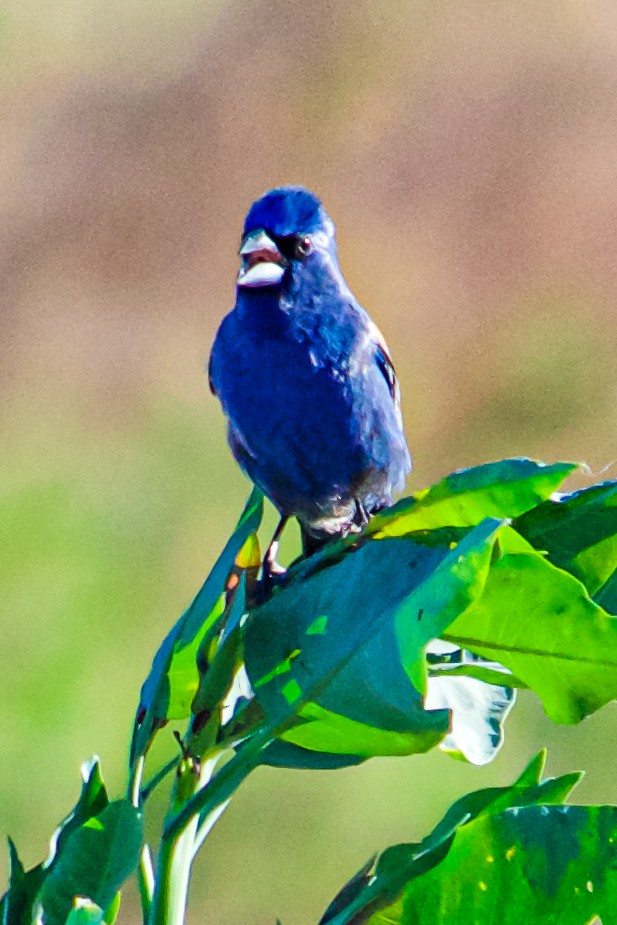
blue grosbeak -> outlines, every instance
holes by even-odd
[[[373,512],[391,503],[393,490],[401,489],[412,466],[403,430],[396,376],[383,336],[347,286],[338,265],[334,225],[317,197],[302,187],[288,186],[270,191],[252,205],[246,218],[240,252],[241,268],[237,278],[236,304],[218,329],[209,364],[210,385],[228,419],[228,437],[233,454],[245,473],[261,488],[279,510],[281,519],[264,565],[272,564],[282,528],[289,517],[296,516],[301,526],[305,554],[309,554],[331,537],[360,530]]]

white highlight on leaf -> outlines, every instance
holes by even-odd
[[[424,705],[427,710],[447,709],[451,710],[451,731],[439,745],[442,750],[462,755],[469,762],[476,765],[485,765],[492,760],[502,744],[500,725],[515,701],[512,690],[467,677],[444,677],[432,677],[428,679]],[[427,653],[438,655],[460,652],[458,647],[442,640],[433,640],[427,648]]]

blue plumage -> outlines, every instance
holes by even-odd
[[[297,516],[305,534],[317,541],[360,528],[372,512],[390,503],[393,490],[401,489],[411,465],[402,424],[396,378],[382,335],[346,285],[338,265],[333,224],[317,197],[301,187],[285,187],[269,192],[251,206],[245,222],[235,308],[223,320],[214,343],[209,368],[212,391],[219,397],[229,423],[229,441],[235,457],[248,476],[268,495],[284,517]]]

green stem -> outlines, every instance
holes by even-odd
[[[140,809],[140,792],[142,779],[145,766],[145,755],[141,755],[137,760],[131,771],[127,791],[127,797],[136,809]]]
[[[258,766],[262,753],[273,738],[273,728],[266,727],[253,735],[246,743],[242,745],[230,762],[220,769],[208,785],[194,794],[176,814],[166,824],[163,835],[164,840],[177,838],[197,816],[206,817],[228,800],[232,794],[254,768]]]
[[[156,883],[148,925],[184,925],[192,863],[195,853],[195,846],[200,820],[199,813],[194,813],[181,833],[168,834],[164,831],[160,846],[157,866]],[[212,776],[219,754],[217,754],[203,762],[198,780],[191,778],[194,770],[190,768],[182,773],[177,782],[174,803],[181,806],[186,806],[195,792],[199,792],[208,784]]]
[[[142,850],[137,875],[138,885],[142,909],[142,914],[144,925],[147,925],[150,914],[154,890],[154,876],[151,852],[148,845],[144,844]]]
[[[193,842],[197,826],[196,817],[178,839],[162,839],[158,858],[156,884],[149,921],[149,925],[184,925],[191,868]]]
[[[147,925],[150,916],[152,900],[154,889],[154,878],[151,853],[148,844],[143,844],[139,865],[136,874],[142,910],[142,918],[144,925]],[[132,769],[127,790],[127,797],[138,811],[142,808],[140,795],[141,785],[145,764],[145,755],[141,755]]]

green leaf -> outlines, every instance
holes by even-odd
[[[551,562],[560,568],[567,570],[580,580],[592,596],[605,583],[617,567],[617,481],[610,481],[547,501],[516,520],[514,526],[536,549],[546,551]]]
[[[466,677],[475,679],[488,684],[503,686],[515,689],[528,689],[528,685],[517,678],[510,672],[502,668],[493,667],[499,663],[484,661],[472,661],[449,665],[431,665],[429,669],[429,678],[435,678]]]
[[[617,615],[617,568],[608,580],[598,592],[594,596],[594,600],[608,612],[612,615]]]
[[[258,529],[263,514],[263,494],[255,487],[248,501],[235,530],[206,580],[190,606],[167,635],[155,656],[151,670],[141,690],[140,705],[136,717],[130,753],[130,764],[133,768],[138,758],[146,752],[157,729],[169,719],[184,719],[190,715],[191,703],[198,687],[199,677],[196,661],[198,652],[207,634],[214,635],[224,610],[222,595],[235,561],[248,538]]]
[[[337,754],[312,751],[282,740],[274,740],[264,751],[261,762],[263,765],[275,767],[317,770],[334,770],[360,764],[365,760],[362,756],[350,754]]]
[[[119,890],[115,895],[112,901],[104,912],[103,914],[103,918],[105,925],[114,925],[120,910],[122,898],[122,894]]]
[[[522,922],[541,922],[545,925],[587,925],[595,915],[607,924],[617,919],[617,808],[610,806],[527,806],[476,819],[460,828],[445,859],[424,876],[410,882],[403,895],[401,925],[434,925],[438,922],[477,923],[488,925],[518,925]]]
[[[97,757],[83,764],[81,769],[83,781],[82,790],[75,807],[53,834],[50,843],[50,851],[46,861],[25,872],[13,843],[9,838],[9,855],[10,861],[9,888],[2,901],[2,925],[20,925],[24,922],[29,922],[32,916],[33,903],[43,884],[61,855],[72,833],[81,827],[87,820],[101,812],[109,803],[106,790],[101,775],[99,761]]]
[[[66,925],[101,925],[105,922],[103,910],[99,906],[84,898],[79,898],[74,903],[73,907],[66,920]]]
[[[74,898],[78,896],[87,897],[104,910],[110,905],[123,882],[137,868],[142,842],[142,819],[134,807],[127,800],[119,800],[108,804],[100,814],[92,817],[68,835],[62,849],[47,875],[36,900],[42,908],[45,925],[63,925],[73,906]]]
[[[84,897],[78,897],[74,900],[73,907],[66,921],[66,925],[114,925],[120,905],[121,898],[121,894],[119,891],[114,898],[110,907],[105,911],[90,900]]]
[[[422,852],[435,848],[450,838],[458,828],[469,820],[482,814],[501,812],[511,807],[535,804],[562,804],[567,798],[583,776],[581,772],[571,772],[556,778],[542,778],[546,760],[546,751],[544,748],[533,758],[512,786],[501,788],[490,788],[466,794],[451,806],[444,818],[421,844]]]
[[[62,822],[52,836],[50,844],[50,852],[44,866],[49,868],[61,854],[67,840],[73,832],[81,826],[89,819],[103,811],[109,803],[107,792],[102,778],[99,759],[95,756],[90,761],[83,764],[81,768],[83,782],[81,794],[74,808]]]
[[[350,921],[349,915],[351,910],[357,907],[362,908],[364,904],[364,892],[374,874],[376,855],[367,862],[360,869],[344,886],[330,904],[319,923],[321,925],[337,920],[343,923]],[[367,906],[369,901],[367,898]]]
[[[22,881],[25,875],[25,869],[20,859],[15,845],[10,836],[7,840],[9,853],[9,879],[16,884]]]
[[[550,465],[525,458],[513,458],[456,471],[434,486],[416,493],[410,498],[403,499],[392,507],[375,516],[368,527],[368,532],[389,536],[400,536],[411,532],[446,527],[466,527],[478,525],[486,516],[500,519],[517,517],[547,499],[578,466],[572,463],[560,462]]]
[[[281,589],[271,600],[252,613],[245,630],[245,662],[251,684],[271,724],[287,726],[281,737],[308,750],[365,757],[381,754],[407,754],[432,748],[448,730],[448,711],[424,711],[421,694],[426,685],[425,646],[482,592],[500,522],[490,519],[469,532],[454,550],[425,546],[406,538],[372,540],[349,552],[336,564]],[[296,715],[296,721],[289,729],[289,720]]]
[[[406,720],[406,728],[398,730],[377,725],[375,718],[368,722],[359,722],[349,718],[336,711],[328,710],[315,703],[308,703],[301,708],[299,715],[303,721],[281,736],[285,741],[294,743],[306,750],[314,750],[331,754],[350,755],[364,759],[375,756],[401,756],[428,751],[441,741],[449,726],[449,713],[445,710],[423,711],[419,697],[415,716],[409,708]],[[410,691],[410,705],[414,696]]]
[[[0,902],[0,924],[5,925],[21,925],[25,922],[29,923],[31,918],[34,899],[39,890],[45,874],[41,863],[26,873],[13,842],[9,837],[8,841],[9,857],[9,880],[7,890]]]
[[[232,687],[236,671],[241,663],[241,639],[240,620],[246,612],[246,580],[243,572],[236,588],[231,606],[228,610],[224,631],[216,642],[212,642],[204,652],[201,647],[197,657],[199,684],[191,705],[192,721],[186,745],[192,753],[198,754],[202,751],[199,740],[200,729],[206,724],[217,707],[222,703]],[[216,648],[212,656],[208,650]]]
[[[512,787],[483,790],[466,795],[455,803],[430,835],[419,844],[401,844],[385,850],[374,863],[364,866],[339,893],[322,918],[320,925],[344,925],[369,922],[373,925],[395,925],[399,923],[412,923],[414,919],[406,916],[406,898],[417,885],[418,895],[432,870],[442,879],[442,889],[445,895],[456,894],[459,885],[456,873],[444,881],[441,871],[455,845],[458,834],[477,820],[498,818],[514,808],[541,805],[546,811],[549,805],[561,805],[580,778],[580,774],[571,774],[555,779],[541,780],[546,754],[543,750],[536,756]],[[434,918],[433,922],[485,922],[483,918]],[[471,868],[471,874],[477,888],[478,876]],[[434,913],[438,905],[426,907]]]
[[[559,723],[575,723],[617,697],[617,618],[610,616],[590,599],[584,586],[570,574],[552,565],[510,528],[504,528],[500,538],[502,554],[492,566],[482,597],[448,627],[442,638],[485,657],[501,663],[540,697],[550,718]]]

